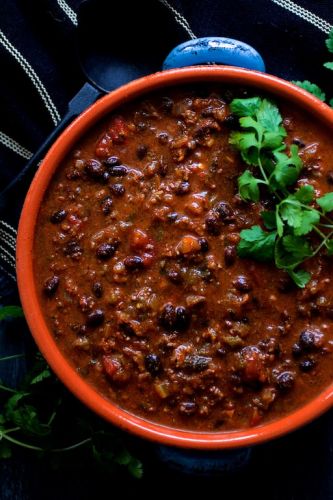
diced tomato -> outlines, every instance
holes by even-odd
[[[140,229],[134,229],[131,235],[131,247],[134,249],[145,249],[149,242],[149,238],[148,236],[145,232]]]
[[[119,116],[113,119],[110,126],[108,131],[111,138],[114,143],[122,143],[128,134],[129,131],[126,123],[123,117]]]
[[[102,358],[102,362],[104,370],[109,377],[113,378],[116,374],[121,368],[121,366],[120,362],[116,359],[110,356],[105,356],[105,354]]]
[[[96,146],[95,153],[98,158],[104,158],[108,156],[109,152],[109,146],[110,148],[112,142],[111,138],[108,134],[104,134],[102,138],[99,141]]]

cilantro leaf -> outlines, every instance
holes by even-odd
[[[264,184],[272,196],[272,200],[276,209],[262,212],[262,219],[267,232],[258,225],[240,232],[241,238],[237,248],[239,256],[251,258],[261,261],[268,261],[274,258],[276,267],[287,271],[298,286],[304,287],[310,278],[310,273],[296,269],[302,262],[325,248],[328,255],[333,255],[333,221],[325,214],[333,210],[333,191],[315,200],[315,191],[312,185],[303,185],[293,191],[289,190],[299,178],[303,165],[297,146],[293,144],[288,148],[284,139],[287,133],[283,125],[281,115],[276,105],[267,99],[254,98],[250,100],[237,99],[234,103],[241,129],[232,133],[229,142],[239,150],[244,161],[248,164],[258,168],[251,171],[247,168],[238,179],[239,195],[246,201],[258,202],[260,198],[260,183]],[[319,87],[309,82],[294,82],[323,100],[326,96]],[[323,239],[313,251],[311,243],[320,238]],[[316,231],[316,239],[309,239],[304,236]],[[321,206],[322,212],[311,205],[315,201]],[[325,216],[325,223],[319,224],[323,215]],[[331,43],[333,48],[333,30],[332,32]]]
[[[304,204],[308,204],[312,202],[314,198],[314,189],[312,185],[304,185],[299,188],[294,194],[294,196],[300,203]]]
[[[30,382],[30,385],[33,385],[41,382],[46,379],[51,377],[52,376],[51,372],[49,368],[46,368],[41,372],[35,376],[34,376]]]
[[[12,451],[10,447],[3,439],[1,442],[0,440],[0,459],[6,459],[11,458],[12,454]],[[1,434],[0,432],[0,436],[1,438]]]
[[[263,220],[264,224],[267,229],[272,230],[277,228],[276,215],[274,211],[264,211],[260,213]]]
[[[319,86],[307,80],[303,80],[305,81],[292,81],[293,84],[309,92],[322,101],[326,101],[326,96],[325,92],[322,91]]]
[[[316,199],[317,204],[321,207],[324,213],[325,213],[329,212],[333,210],[333,192],[331,192],[326,194],[321,197]]]
[[[279,131],[280,125],[282,122],[282,118],[278,109],[277,106],[267,99],[263,99],[259,108],[256,114],[257,119],[260,124],[267,132],[271,132],[275,133],[275,132]]]
[[[308,257],[312,256],[313,252],[307,239],[303,237],[291,235],[287,235],[282,238],[282,243],[285,250],[294,257],[298,261],[303,260]]]
[[[318,211],[314,209],[305,207],[300,203],[294,195],[290,195],[284,200],[280,203],[279,208],[279,212],[283,220],[287,222],[289,226],[293,228],[295,236],[301,236],[307,234],[312,231],[314,226],[320,221],[320,215]]]
[[[23,316],[23,312],[21,307],[17,306],[4,306],[0,308],[0,321],[10,318],[24,317]]]
[[[323,64],[324,67],[328,69],[333,70],[333,62],[327,62]]]
[[[266,262],[272,260],[274,255],[274,246],[277,235],[276,231],[268,232],[264,231],[260,226],[256,225],[249,229],[241,230],[240,235],[241,239],[237,247],[238,256],[245,258],[244,257],[252,258],[259,261]]]
[[[326,46],[329,51],[329,52],[333,53],[333,28],[330,32],[328,37],[325,42],[326,44]]]
[[[259,108],[262,100],[258,97],[251,97],[253,98],[241,99],[233,99],[230,105],[231,112],[235,115],[240,117],[245,116],[254,116]]]
[[[249,164],[253,165],[257,165],[259,152],[258,151],[259,145],[258,141],[254,132],[242,132],[236,131],[231,133],[230,137],[229,142],[233,145],[239,150],[244,161]]]
[[[310,273],[304,270],[301,269],[297,271],[293,270],[288,270],[288,273],[298,287],[303,288],[306,286],[309,281],[310,281],[311,277]]]
[[[278,151],[274,152],[274,156],[277,162],[275,167],[271,175],[271,177],[275,182],[278,188],[284,189],[288,186],[293,185],[297,180],[302,167],[302,161],[298,155],[298,148],[296,145],[292,145],[290,149],[290,157],[283,153]]]
[[[263,182],[262,180],[255,178],[249,170],[245,170],[242,175],[238,179],[238,186],[240,195],[243,200],[258,202],[260,197],[259,187],[258,185]]]

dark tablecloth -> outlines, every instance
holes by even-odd
[[[227,498],[264,498],[284,500],[301,499],[333,499],[332,451],[333,447],[333,413],[329,412],[312,424],[297,432],[268,444],[253,449],[249,461],[242,469],[207,479],[173,471],[156,458],[156,448],[142,441],[136,444],[146,466],[144,479],[139,482],[120,476],[109,480],[94,473],[82,475],[79,468],[66,473],[57,471],[30,456],[0,463],[0,499],[77,499],[110,497],[121,494],[133,497],[155,497],[161,494],[174,495],[184,491],[188,498],[211,494]],[[29,2],[22,0],[0,0],[0,75],[0,187],[6,186],[23,167],[30,152],[34,152],[66,111],[68,102],[86,80],[78,62],[76,15],[81,2],[77,0],[36,0]],[[333,0],[297,0],[296,4],[288,0],[170,0],[170,4],[186,18],[195,36],[226,36],[241,40],[254,46],[264,58],[268,72],[286,79],[308,79],[321,85],[329,96],[333,98],[333,73],[323,68],[322,63],[329,59],[324,43],[329,25],[333,23]],[[131,45],[136,44],[133,33],[151,35],[151,48],[143,56],[158,68],[166,54],[173,46],[189,38],[188,34],[168,7],[155,0],[136,2],[112,2],[112,13],[104,27],[110,35],[109,51],[116,50],[119,44],[128,48],[129,60],[131,56]],[[18,333],[3,330],[1,334],[0,352],[16,352],[22,342]],[[11,279],[2,277],[0,281],[0,292],[5,303],[15,300],[15,286]],[[17,366],[11,365],[9,373],[0,365],[0,378],[15,379]],[[10,212],[14,205],[9,204],[6,209]],[[304,9],[309,9],[313,15],[308,15]],[[141,15],[136,13],[139,4]],[[21,201],[13,199],[13,204]],[[95,36],[93,27],[91,37]]]

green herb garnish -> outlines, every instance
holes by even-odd
[[[317,85],[307,80],[302,81],[291,81],[296,85],[311,93],[316,97],[325,102],[326,100],[326,95],[324,91]],[[333,30],[331,30],[328,37],[325,42],[327,48],[330,53],[333,53]],[[322,65],[328,69],[333,70],[333,62],[327,62]],[[328,104],[333,108],[333,99],[329,99]]]
[[[312,185],[305,185],[295,190],[294,186],[302,170],[302,162],[296,145],[291,145],[289,151],[285,142],[287,133],[282,123],[282,118],[276,105],[269,100],[253,97],[245,99],[234,99],[230,105],[232,113],[239,117],[240,130],[231,132],[230,143],[239,150],[243,160],[251,169],[246,169],[238,179],[238,187],[241,198],[246,201],[259,202],[263,188],[268,192],[274,203],[274,210],[261,212],[265,231],[259,225],[240,231],[241,238],[238,248],[238,255],[264,262],[274,261],[277,268],[286,270],[298,287],[303,288],[311,278],[310,273],[298,268],[304,261],[316,255],[322,248],[326,248],[328,255],[333,255],[333,221],[327,214],[333,210],[333,192],[316,199]],[[314,233],[320,242],[315,247],[312,242]]]
[[[24,449],[28,453],[34,453],[50,462],[52,466],[65,467],[71,467],[71,463],[80,463],[82,468],[87,466],[90,470],[94,463],[98,471],[103,470],[106,476],[124,466],[133,477],[140,478],[143,472],[141,463],[129,450],[121,433],[99,418],[86,408],[68,392],[51,371],[42,356],[37,353],[24,378],[15,387],[9,386],[0,380],[0,460],[9,458],[19,449]],[[16,306],[5,306],[0,309],[0,321],[24,315],[21,308]],[[0,363],[10,362],[18,358],[24,358],[24,354],[1,356]]]

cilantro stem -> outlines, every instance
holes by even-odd
[[[86,439],[67,447],[55,449],[51,449],[50,451],[56,453],[60,452],[71,451],[75,449],[91,442],[92,442],[92,438],[86,438]]]
[[[17,445],[18,446],[36,451],[45,451],[43,448],[32,445],[16,439],[10,436],[8,436],[8,431],[4,432],[0,432],[0,439],[4,439],[7,440],[12,443]],[[18,429],[15,430],[19,430],[19,427]]]
[[[326,239],[326,235],[321,231],[320,230],[318,227],[314,226],[313,229],[318,234],[324,239]]]
[[[263,178],[264,178],[265,184],[269,186],[269,180],[262,165],[262,163],[260,157],[260,152],[261,150],[259,148],[258,157],[258,165]]]
[[[83,446],[91,442],[92,442],[92,438],[86,438],[83,440],[66,447],[47,450],[47,449],[30,444],[12,437],[8,435],[8,434],[22,430],[18,427],[14,428],[8,429],[4,431],[0,431],[0,442],[2,438],[3,439],[7,440],[16,445],[22,447],[36,451],[49,451],[53,453],[59,453],[73,450]]]
[[[324,239],[323,240],[313,253],[313,255],[311,257],[315,256],[326,243],[332,236],[333,234],[333,229],[328,235],[324,235]],[[316,229],[315,227],[314,229]]]
[[[23,354],[9,355],[11,356],[0,357],[0,362],[5,361],[16,359],[20,358],[25,357],[25,354],[21,353]]]
[[[17,390],[11,388],[7,386],[0,384],[0,390],[1,390],[13,393],[17,393]]]

